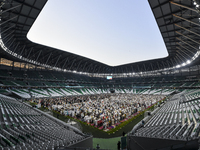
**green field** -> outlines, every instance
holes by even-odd
[[[114,138],[105,139],[101,138],[93,138],[93,148],[96,148],[97,144],[99,144],[101,150],[102,149],[117,150],[117,144],[119,140],[120,142],[121,138],[122,137],[118,137]]]

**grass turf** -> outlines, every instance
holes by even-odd
[[[118,141],[121,141],[121,137],[117,137],[115,138],[104,139],[102,138],[93,138],[93,148],[96,148],[97,144],[99,144],[101,150],[102,149],[117,150],[117,145]]]

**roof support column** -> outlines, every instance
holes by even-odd
[[[57,64],[61,56],[60,54],[54,66],[54,68]]]
[[[77,67],[77,71],[82,61],[81,59]]]
[[[15,36],[13,34],[5,43],[4,41],[4,45],[6,45],[11,39],[12,38]]]
[[[14,33],[14,30],[12,31],[8,34],[5,36],[4,35],[4,39],[5,39],[13,33]]]
[[[39,55],[38,55],[36,60],[35,61],[37,62],[39,57],[40,57],[42,50],[40,50]]]
[[[69,70],[71,70],[71,69],[73,65],[76,60],[77,59],[74,59],[71,65]]]
[[[185,52],[185,51],[178,47],[175,47],[178,49],[189,57],[192,57],[190,55]],[[178,50],[178,52],[179,52],[179,51]]]
[[[194,32],[183,27],[177,24],[174,24],[174,25],[187,31],[196,35],[200,37],[200,35]]]
[[[62,69],[63,69],[68,60],[68,56],[64,63],[62,67]]]
[[[18,17],[19,16],[14,16],[16,17],[13,17],[1,23],[0,26],[1,26],[6,23]]]
[[[199,13],[199,11],[197,10],[184,5],[176,3],[172,1],[170,1],[171,4],[184,8],[189,9],[187,10],[191,10],[197,13]]]
[[[184,41],[177,37],[175,38],[182,42],[191,47],[198,51],[200,50],[196,48]]]
[[[191,53],[196,54],[194,52],[188,49],[179,43],[176,43],[179,45],[183,48],[189,52],[193,52]]]
[[[47,65],[48,62],[52,54],[51,52],[45,64]]]
[[[177,31],[176,32],[176,33],[192,41],[200,45],[200,43],[194,40],[189,37],[184,35]]]
[[[8,28],[2,31],[1,34],[2,34],[12,28],[16,26],[14,25],[13,25]]]
[[[18,46],[19,46],[19,42],[18,42],[13,52],[15,52]]]
[[[23,52],[26,46],[24,45],[22,50],[21,51],[20,55],[22,55]]]
[[[32,47],[27,57],[28,60],[29,58],[29,57],[33,49],[33,47]]]
[[[200,26],[200,24],[196,23],[182,17],[178,16],[174,14],[173,15],[174,17],[184,20],[195,25]]]
[[[5,10],[0,14],[2,14],[8,11],[16,8],[21,6],[21,4],[18,5]]]

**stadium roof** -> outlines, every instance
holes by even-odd
[[[13,60],[31,63],[41,66],[51,67],[79,72],[96,73],[122,73],[145,72],[165,69],[168,68],[176,68],[198,64],[199,64],[199,55],[200,33],[199,31],[200,25],[199,7],[200,1],[176,0],[172,1],[166,0],[149,0],[149,3],[152,10],[165,43],[169,56],[165,58],[145,61],[133,63],[112,67],[94,60],[47,46],[31,42],[27,38],[27,34],[34,22],[45,5],[48,0],[3,0],[0,5],[1,11],[1,22],[0,26],[1,38],[1,46],[0,53],[1,57],[9,58]]]

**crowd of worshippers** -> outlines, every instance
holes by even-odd
[[[119,123],[125,119],[132,116],[139,111],[142,111],[149,106],[150,106],[155,103],[164,98],[164,96],[160,95],[150,95],[128,94],[102,94],[104,95],[99,94],[101,95],[81,96],[74,96],[62,98],[52,98],[40,100],[38,101],[42,106],[47,107],[51,110],[56,110],[60,112],[61,114],[71,116],[91,124],[97,127],[99,127],[103,126],[105,129],[112,125],[117,125],[115,124]]]

